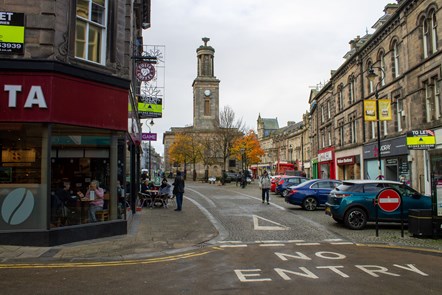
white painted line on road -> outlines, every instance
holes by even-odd
[[[199,195],[200,196],[209,203],[210,207],[214,207],[215,209],[216,205],[211,199],[199,192],[193,189],[187,188],[185,188]]]
[[[307,246],[320,245],[320,243],[313,242],[315,243],[296,243],[297,246]]]
[[[235,244],[244,243],[241,241],[218,241],[218,243],[230,243],[234,244],[237,243]]]
[[[261,244],[258,246],[263,247],[282,247],[286,245],[284,244]]]
[[[236,244],[234,245],[221,245],[218,247],[223,248],[243,248],[248,246],[244,244]]]
[[[329,244],[336,245],[351,245],[355,243],[352,242],[334,242]]]
[[[274,221],[255,215],[252,215],[253,219],[254,229],[257,230],[289,230],[290,228],[283,225]],[[275,224],[277,226],[263,226],[259,225],[259,219],[263,220],[269,223]]]
[[[338,242],[343,240],[338,238],[337,238],[335,239],[326,239],[323,241],[328,242]]]
[[[287,243],[302,243],[306,241],[304,240],[291,240],[287,241]]]

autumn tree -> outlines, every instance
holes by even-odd
[[[177,134],[172,144],[169,149],[169,155],[170,159],[176,162],[184,164],[184,168],[185,176],[187,173],[186,163],[191,163],[193,168],[193,180],[196,180],[196,164],[201,160],[202,150],[202,145],[197,134],[193,132],[182,132]]]
[[[238,160],[242,160],[245,164],[246,170],[249,164],[258,164],[261,158],[264,154],[264,150],[260,146],[257,136],[253,130],[250,130],[247,134],[235,140],[230,150],[231,154],[235,156]]]

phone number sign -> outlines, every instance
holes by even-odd
[[[0,11],[0,53],[20,54],[24,54],[24,13],[20,13],[8,12]]]
[[[413,150],[422,149],[426,149],[435,148],[436,140],[435,136],[435,132],[432,130],[413,130],[408,132],[407,131],[407,136],[406,140],[407,146],[410,149],[415,149]]]

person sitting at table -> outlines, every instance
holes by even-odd
[[[82,201],[90,201],[89,206],[89,222],[97,222],[96,216],[95,213],[100,210],[103,210],[104,200],[104,189],[99,187],[99,183],[97,180],[93,180],[90,184],[88,189],[85,195],[83,195],[80,191],[78,194]]]
[[[147,179],[145,180],[144,181],[141,186],[141,192],[144,193],[149,193],[149,191],[154,189],[154,187],[153,182],[152,182]]]
[[[167,207],[168,200],[171,196],[171,189],[172,187],[168,182],[166,178],[163,178],[161,185],[160,185],[158,193],[163,203],[164,207]]]

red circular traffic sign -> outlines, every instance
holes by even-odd
[[[401,203],[401,197],[397,191],[393,189],[385,189],[379,193],[377,198],[379,207],[384,211],[387,212],[392,212],[398,209]]]

